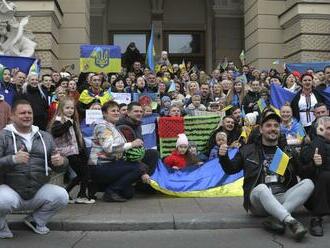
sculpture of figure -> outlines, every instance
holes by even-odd
[[[15,3],[10,2],[6,2],[6,0],[1,0],[0,5],[0,54],[2,55],[21,56],[32,57],[34,54],[36,43],[27,36],[31,36],[31,34],[25,31],[24,28],[27,23],[29,17],[25,17],[18,21],[16,19],[14,15],[16,11]]]

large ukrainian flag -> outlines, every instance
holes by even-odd
[[[181,170],[175,170],[164,165],[160,159],[152,176],[150,185],[155,189],[165,194],[178,197],[224,197],[243,196],[243,191],[242,187],[243,181],[243,173],[242,171],[236,174],[228,175],[224,172],[217,158],[207,162],[201,166],[189,166]],[[229,157],[231,160],[238,151],[236,148],[229,151]]]
[[[80,72],[93,72],[98,73],[102,72],[107,73],[111,73],[115,72],[116,73],[121,71],[121,51],[119,46],[101,45],[80,45]]]

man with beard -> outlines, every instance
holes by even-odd
[[[141,122],[143,115],[143,110],[142,105],[136,102],[133,102],[128,105],[127,110],[127,116],[123,117],[118,121],[116,125],[129,143],[136,139],[140,139],[143,140],[142,130],[141,126]],[[150,176],[152,174],[154,169],[157,164],[159,156],[158,151],[153,149],[149,149],[145,151],[145,154],[141,162],[147,165],[147,172]]]
[[[298,155],[279,143],[281,118],[273,112],[268,111],[262,116],[260,128],[261,138],[256,142],[242,147],[232,160],[230,160],[227,153],[228,147],[226,144],[220,146],[219,151],[219,161],[222,167],[227,174],[234,174],[244,170],[244,181],[243,185],[244,195],[244,208],[248,211],[257,216],[270,216],[263,223],[266,229],[280,234],[284,233],[286,227],[291,231],[293,238],[297,241],[301,241],[307,232],[306,228],[291,215],[296,208],[304,204],[312,193],[314,188],[313,182],[309,179],[304,179],[298,183],[296,173],[300,166]],[[288,166],[282,176],[271,171],[270,167],[278,147],[289,157]]]

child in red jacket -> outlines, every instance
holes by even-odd
[[[179,134],[178,137],[176,144],[176,149],[168,156],[164,159],[164,163],[168,166],[174,169],[179,170],[185,168],[186,166],[198,164],[199,161],[197,157],[190,153],[189,148],[188,150],[189,144],[188,139],[186,135],[184,134]]]

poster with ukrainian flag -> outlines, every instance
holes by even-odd
[[[80,45],[80,72],[93,72],[98,73],[102,72],[107,73],[119,73],[121,70],[121,51],[119,46],[105,45]]]

